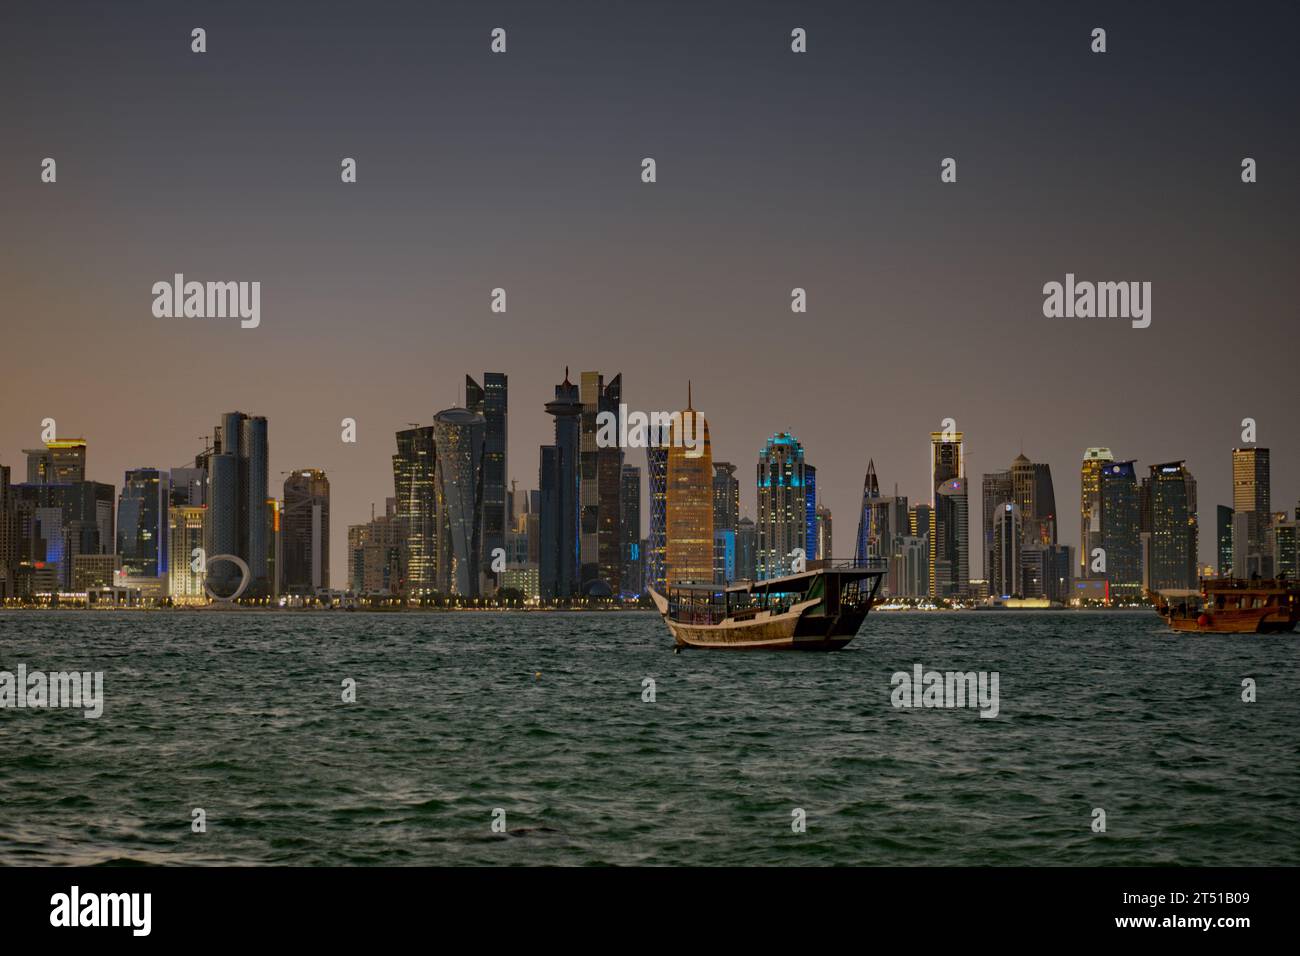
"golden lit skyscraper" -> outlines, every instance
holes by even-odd
[[[1101,475],[1104,464],[1115,461],[1110,448],[1092,447],[1085,451],[1081,467],[1081,495],[1080,546],[1078,558],[1082,578],[1090,577],[1091,551],[1101,546]]]
[[[1270,453],[1268,448],[1250,447],[1232,449],[1233,477],[1233,506],[1235,515],[1244,517],[1239,519],[1244,531],[1244,541],[1234,541],[1234,562],[1243,577],[1257,572],[1266,576],[1272,573],[1270,555],[1269,529],[1271,521],[1270,468]],[[1239,552],[1241,559],[1235,557]]]
[[[713,472],[709,432],[705,417],[693,409],[689,384],[687,410],[673,416],[667,460],[666,505],[666,565],[668,583],[709,582],[714,579],[713,532]]]

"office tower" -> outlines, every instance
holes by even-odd
[[[1232,508],[1218,504],[1216,514],[1216,567],[1218,576],[1228,577],[1233,575],[1233,520],[1234,512]]]
[[[868,464],[865,476],[854,555],[855,564],[866,565],[870,558],[881,555],[880,537],[882,532],[875,525],[876,515],[873,504],[881,497],[873,458]]]
[[[819,560],[828,561],[833,560],[832,539],[833,541],[832,514],[830,509],[823,505],[818,505],[815,514],[815,526],[816,552]]]
[[[707,583],[714,579],[713,476],[710,434],[705,417],[693,408],[689,383],[687,409],[673,416],[668,452],[665,519],[666,523],[666,570],[668,583],[696,582]]]
[[[595,371],[582,373],[580,377],[581,424],[579,470],[580,578],[579,590],[582,595],[605,597],[620,594],[623,557],[619,501],[623,453],[617,442],[602,447],[598,439],[600,416],[604,413],[618,418],[621,401],[621,375],[617,375],[606,385],[602,376]]]
[[[115,488],[111,485],[90,481],[78,481],[66,483],[27,483],[11,486],[10,493],[15,515],[16,564],[42,565],[50,586],[66,590],[71,588],[74,558],[79,555],[113,554],[115,550],[114,517]]]
[[[330,589],[329,557],[330,527],[330,483],[324,471],[311,468],[291,472],[284,482],[281,533],[283,561],[280,574],[282,592],[288,595],[306,596]]]
[[[195,466],[174,468],[170,469],[169,488],[169,505],[176,505],[200,507],[205,505],[207,500],[207,456],[200,456],[201,465],[198,461]]]
[[[266,517],[269,471],[269,444],[266,418],[233,412],[224,414],[214,430],[212,453],[209,457],[209,564],[206,580],[213,591],[222,596],[233,593],[240,583],[240,569],[231,561],[211,561],[213,557],[228,554],[240,557],[249,567],[249,581],[242,598],[266,598],[274,592],[274,582],[271,576],[272,543]]]
[[[469,411],[483,415],[485,421],[483,477],[483,525],[480,564],[485,571],[491,568],[493,551],[504,546],[509,520],[506,497],[506,477],[508,473],[508,378],[506,374],[486,372],[481,386],[470,376],[466,376],[466,406]]]
[[[806,556],[807,560],[814,560],[818,558],[816,531],[816,468],[810,464],[805,463],[804,485],[805,531],[806,548],[807,552]]]
[[[169,556],[167,541],[170,486],[167,474],[155,468],[140,468],[127,471],[118,503],[116,550],[121,559],[121,568],[127,576],[155,578],[167,576]]]
[[[282,529],[283,509],[283,502],[273,497],[266,499],[264,509],[268,556],[267,565],[267,578],[269,586],[269,596],[272,601],[278,603],[282,593],[283,545]]]
[[[623,562],[621,576],[622,589],[621,597],[637,597],[644,592],[641,525],[641,467],[624,464],[621,471],[620,508],[620,535],[623,551]]]
[[[85,481],[87,443],[83,438],[47,441],[44,449],[24,450],[27,460],[27,484],[51,483],[66,484]]]
[[[1103,575],[1108,581],[1108,590],[1112,601],[1133,601],[1141,596],[1142,584],[1140,493],[1133,460],[1121,462],[1107,462],[1102,469],[1100,505],[1101,547],[1104,551],[1105,571]]]
[[[578,493],[581,401],[578,386],[570,382],[567,367],[564,381],[555,387],[555,398],[544,407],[554,419],[555,444],[540,448],[539,589],[543,600],[567,600],[578,594],[579,576]]]
[[[757,532],[755,522],[747,517],[742,517],[738,523],[736,537],[736,580],[753,581],[757,576]]]
[[[1101,512],[1101,474],[1106,464],[1114,461],[1114,457],[1109,448],[1093,447],[1085,450],[1081,467],[1081,521],[1079,565],[1082,576],[1091,577],[1090,569],[1093,561],[1093,551],[1102,547]]]
[[[350,589],[357,594],[379,596],[397,595],[401,593],[407,524],[399,515],[397,498],[386,498],[384,515],[376,517],[372,506],[372,518],[367,524],[349,526],[348,535]]]
[[[897,559],[899,569],[897,591],[893,594],[900,597],[927,597],[930,591],[929,576],[929,553],[928,536],[923,534],[919,536],[909,534],[900,537]],[[924,509],[924,518],[928,522],[930,508],[924,505],[918,505],[917,509]]]
[[[740,481],[734,477],[737,469],[734,464],[717,460],[714,464],[713,491],[714,525],[715,530],[736,530],[740,519]]]
[[[203,604],[207,599],[204,588],[206,577],[201,559],[206,539],[207,508],[201,505],[174,504],[169,507],[168,558],[168,593],[174,605]]]
[[[958,568],[968,564],[968,557],[959,555],[960,539],[957,529],[957,519],[954,509],[965,502],[965,482],[943,495],[938,492],[947,482],[963,477],[963,434],[959,432],[931,432],[931,504],[929,536],[930,560],[930,597],[945,598],[964,593],[968,586],[968,581]]]
[[[448,408],[434,416],[434,433],[437,459],[436,474],[441,513],[440,576],[449,584],[448,592],[468,598],[477,598],[482,595],[481,565],[484,443],[486,424],[483,416],[463,408]]]
[[[737,468],[732,462],[713,462],[714,564],[714,583],[725,584],[738,579],[737,552],[738,543],[737,538],[740,519],[740,482],[735,476]]]
[[[1270,535],[1272,546],[1272,558],[1273,576],[1295,582],[1300,574],[1300,533],[1300,522],[1288,516],[1286,512],[1277,512],[1273,516],[1270,528]]]
[[[1056,543],[1056,519],[1054,489],[1048,464],[1031,462],[1022,452],[1013,462],[1009,473],[1012,485],[1012,498],[1019,506],[1024,534],[1028,543],[1048,545]]]
[[[967,485],[964,477],[956,477],[943,482],[936,490],[936,501],[942,504],[935,509],[935,514],[944,514],[943,523],[935,523],[936,531],[943,539],[938,553],[950,555],[947,561],[937,564],[940,569],[949,568],[950,582],[943,596],[965,597],[969,591],[969,530]]]
[[[1234,448],[1232,453],[1233,473],[1234,513],[1244,517],[1245,538],[1233,541],[1236,562],[1245,573],[1238,576],[1248,577],[1258,574],[1263,577],[1272,576],[1271,551],[1268,530],[1271,517],[1270,464],[1269,448]]]
[[[1008,594],[1012,592],[999,591],[999,585],[994,581],[1002,579],[995,571],[998,532],[995,526],[1007,503],[1016,501],[1011,471],[985,473],[982,480],[983,550],[983,574],[988,581],[993,595]],[[1016,516],[1019,525],[1020,509],[1017,505]]]
[[[652,438],[646,450],[647,458],[647,472],[649,483],[649,502],[650,512],[645,560],[647,585],[662,594],[666,585],[666,513],[667,491],[667,452],[666,441]]]
[[[783,431],[770,437],[761,453],[757,468],[757,575],[760,580],[791,574],[796,551],[808,556],[806,499],[804,494],[806,466],[802,444],[791,434]]]
[[[1144,572],[1146,586],[1154,590],[1195,588],[1199,577],[1197,568],[1198,526],[1196,507],[1195,481],[1183,461],[1149,465],[1149,475],[1145,478],[1142,497],[1143,509],[1142,527],[1146,537]]]
[[[121,569],[120,556],[116,554],[79,554],[74,558],[72,575],[71,590],[76,593],[85,593],[112,588],[117,585]]]
[[[1023,532],[1020,507],[1013,501],[1008,500],[999,505],[993,516],[993,535],[991,561],[991,572],[988,579],[991,595],[1003,597],[1023,596],[1021,573]]]
[[[404,593],[418,599],[438,591],[438,566],[440,514],[436,477],[437,455],[433,426],[412,426],[396,433],[397,452],[392,458],[396,507],[395,520],[401,531],[403,555],[398,579],[392,582],[392,593]]]
[[[17,553],[14,505],[11,489],[11,474],[9,466],[0,465],[0,602],[14,597],[14,567]]]

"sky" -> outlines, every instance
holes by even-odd
[[[126,468],[187,465],[225,410],[268,416],[274,489],[291,469],[323,467],[332,481],[332,583],[344,585],[346,530],[390,496],[394,431],[462,401],[464,374],[509,374],[509,473],[522,489],[537,487],[538,447],[552,437],[543,407],[566,368],[623,375],[625,401],[643,411],[683,408],[689,379],[719,458],[739,464],[743,512],[754,515],[754,465],[767,436],[788,429],[803,442],[835,521],[836,556],[851,557],[864,469],[873,458],[882,488],[927,501],[929,434],[950,417],[966,436],[968,477],[1006,468],[1019,452],[1052,465],[1063,543],[1078,542],[1079,458],[1092,445],[1146,465],[1184,458],[1199,482],[1202,562],[1212,560],[1214,504],[1231,502],[1230,453],[1248,416],[1272,454],[1273,509],[1293,509],[1300,498],[1295,289],[1300,193],[1295,4],[1059,4],[699,2],[42,3],[11,0],[0,7],[0,454],[20,479],[44,418],[89,443],[89,477],[121,486]],[[1151,282],[1152,323],[1043,317],[1043,286],[1070,273],[1082,280]],[[261,282],[261,321],[154,317],[152,287],[179,272],[191,280]],[[808,313],[791,313],[792,288],[807,289]],[[507,53],[490,53],[492,28],[507,30]],[[357,159],[357,183],[340,182],[342,158]],[[1241,182],[1242,157],[1257,160],[1258,182]],[[807,30],[807,54],[790,52],[793,28]],[[356,419],[358,442],[341,442],[341,419]],[[507,289],[507,313],[489,311],[495,287]],[[191,52],[192,28],[207,30],[207,53]],[[939,181],[943,158],[957,160],[957,182]],[[1093,28],[1107,30],[1107,53],[1091,53]],[[57,182],[41,182],[42,158],[57,160]],[[657,182],[641,182],[642,158],[656,159]],[[982,572],[977,530],[972,527],[972,575]]]

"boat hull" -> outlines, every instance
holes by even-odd
[[[1164,616],[1166,621],[1174,631],[1188,633],[1216,633],[1245,634],[1286,633],[1294,630],[1298,621],[1286,609],[1272,608],[1219,610],[1212,614],[1192,617]],[[1207,619],[1205,623],[1200,623],[1201,616]]]
[[[719,624],[699,625],[673,620],[668,616],[668,601],[652,589],[650,593],[678,648],[740,651],[747,650],[830,651],[841,649],[854,639],[867,614],[866,610],[846,611],[834,616],[814,616],[805,613],[820,602],[816,600],[796,604],[787,612],[774,615],[761,613],[747,620],[725,621]]]

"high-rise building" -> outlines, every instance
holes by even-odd
[[[440,575],[447,583],[449,593],[477,599],[482,593],[482,551],[483,463],[486,423],[483,416],[463,408],[448,408],[434,416],[434,434],[437,452],[437,485],[441,509]]]
[[[693,408],[688,384],[688,404],[685,410],[673,416],[668,452],[666,494],[666,570],[668,583],[696,582],[707,583],[714,579],[713,476],[710,434],[705,417]]]
[[[823,505],[818,505],[815,514],[815,525],[816,553],[819,560],[828,561],[833,560],[833,536],[832,513],[830,509]]]
[[[83,438],[46,441],[45,448],[23,451],[27,458],[27,484],[53,483],[66,484],[85,481],[87,443]]]
[[[1081,506],[1079,567],[1084,578],[1090,576],[1089,569],[1094,559],[1093,552],[1102,546],[1101,507],[1101,477],[1103,468],[1116,459],[1109,448],[1093,447],[1085,450],[1081,467]]]
[[[281,533],[283,560],[280,573],[283,594],[299,596],[313,595],[330,588],[329,562],[330,522],[330,483],[324,471],[311,468],[291,472],[284,482]]]
[[[1142,593],[1141,520],[1140,492],[1133,460],[1120,462],[1112,461],[1105,464],[1101,471],[1100,492],[1100,513],[1101,547],[1104,553],[1105,577],[1108,582],[1108,590],[1112,601],[1131,601],[1140,598]]]
[[[805,532],[806,548],[806,560],[815,560],[820,557],[817,547],[816,516],[817,499],[816,468],[810,464],[805,463],[804,478],[804,504],[806,528]]]
[[[540,494],[539,537],[539,589],[542,600],[567,600],[579,594],[579,477],[580,419],[583,409],[578,386],[570,382],[567,367],[564,381],[555,387],[555,398],[545,406],[546,412],[554,417],[555,440],[553,445],[541,447],[539,475]]]
[[[207,508],[201,505],[174,504],[169,507],[168,560],[168,593],[173,604],[180,605],[202,604],[207,600],[204,588],[206,576],[202,559],[206,536]]]
[[[224,415],[214,430],[212,451],[208,459],[209,467],[208,562],[207,581],[217,595],[231,595],[240,584],[240,569],[232,562],[210,560],[221,555],[230,554],[240,557],[249,567],[249,581],[242,598],[266,598],[274,592],[274,580],[271,576],[272,542],[266,516],[266,503],[268,496],[269,458],[267,418],[232,411]]]
[[[969,525],[967,485],[965,477],[956,477],[943,482],[936,490],[936,502],[940,503],[933,514],[943,513],[943,522],[932,521],[938,534],[944,538],[938,553],[950,555],[946,563],[942,561],[938,564],[939,569],[950,568],[950,585],[942,593],[936,592],[938,596],[966,597],[969,592]]]
[[[666,584],[666,514],[667,492],[667,441],[658,437],[653,437],[647,447],[647,473],[649,484],[649,513],[648,536],[646,540],[645,563],[646,585],[663,594]]]
[[[121,559],[121,569],[127,576],[153,578],[167,576],[169,555],[167,542],[170,490],[168,474],[155,468],[140,468],[127,471],[118,503],[116,550]]]
[[[9,466],[0,465],[0,601],[15,597],[14,568],[17,558],[15,519],[14,504],[11,489],[11,472]]]
[[[887,547],[882,552],[881,541],[882,532],[875,524],[877,517],[874,504],[880,497],[878,482],[873,459],[870,459],[865,473],[861,507],[854,553],[855,564],[865,565],[870,558],[889,555],[890,551]]]
[[[1218,505],[1216,511],[1216,569],[1219,576],[1226,577],[1233,575],[1233,520],[1234,512],[1232,508],[1222,505]]]
[[[1024,596],[1021,575],[1023,533],[1020,508],[1016,502],[1009,500],[1000,503],[993,515],[993,545],[991,557],[991,571],[988,578],[990,594],[996,597],[1007,597]]]
[[[1284,577],[1293,583],[1300,575],[1300,523],[1285,512],[1276,512],[1273,517],[1270,528],[1270,535],[1272,546],[1272,574],[1277,577]]]
[[[738,523],[736,535],[736,580],[753,581],[757,576],[757,533],[754,521],[747,517],[742,517]]]
[[[1268,531],[1271,518],[1270,453],[1268,448],[1249,447],[1232,449],[1234,507],[1235,516],[1244,516],[1245,537],[1234,541],[1234,555],[1237,565],[1245,572],[1239,576],[1248,577],[1258,574],[1263,577],[1270,577],[1272,573],[1271,545]]]
[[[959,553],[963,546],[958,530],[955,509],[966,502],[962,452],[964,435],[960,432],[931,432],[931,503],[929,537],[929,585],[931,598],[947,598],[965,593],[968,587],[968,576],[961,573],[959,566],[968,567],[968,556]],[[959,487],[950,488],[947,494],[940,494],[940,490],[948,481],[963,478]]]
[[[466,376],[466,406],[469,411],[482,415],[485,421],[483,467],[483,523],[480,564],[484,570],[491,569],[493,551],[504,547],[509,520],[506,496],[506,477],[508,473],[508,376],[503,373],[486,372],[481,386],[470,376]]]
[[[369,595],[392,595],[401,593],[405,552],[406,524],[399,518],[397,498],[386,498],[384,515],[375,516],[372,504],[372,518],[368,524],[348,526],[349,565],[349,587],[355,593]]]
[[[806,464],[803,446],[791,433],[781,432],[772,436],[761,451],[757,469],[757,575],[760,580],[791,574],[797,551],[808,556],[808,528],[805,490]]]
[[[1155,590],[1194,588],[1198,580],[1198,525],[1195,481],[1183,461],[1149,465],[1149,475],[1144,479],[1142,493],[1143,515],[1142,524],[1146,542],[1144,567],[1146,587]]]
[[[623,564],[621,576],[622,597],[637,597],[644,591],[641,525],[641,467],[625,464],[621,468],[620,513],[620,536],[623,552]]]
[[[602,374],[592,371],[580,375],[581,426],[579,470],[580,578],[579,590],[582,595],[605,597],[620,594],[623,556],[619,502],[623,451],[616,443],[602,447],[598,439],[600,417],[602,413],[618,416],[621,402],[621,375],[616,375],[606,386]]]
[[[396,508],[395,520],[400,530],[402,553],[398,576],[384,590],[420,598],[432,594],[439,589],[438,567],[440,514],[436,477],[437,453],[433,427],[417,425],[396,433],[397,453],[392,457]]]
[[[111,554],[115,553],[114,514],[115,488],[111,485],[88,480],[64,483],[43,482],[12,485],[10,491],[15,517],[16,565],[39,565],[50,585],[66,590],[71,589],[74,558],[79,555]]]
[[[989,583],[991,592],[995,596],[1013,593],[998,589],[1007,582],[995,569],[997,562],[996,553],[1000,532],[997,528],[998,521],[1006,510],[1004,505],[1017,502],[1010,470],[984,474],[982,481],[983,549],[983,574]],[[1020,507],[1016,507],[1016,524],[1020,524]]]
[[[207,503],[207,455],[200,455],[194,467],[179,467],[170,469],[169,489],[169,504],[200,507]]]
[[[731,462],[717,461],[713,464],[714,470],[713,485],[714,531],[737,529],[740,518],[740,482],[735,476],[737,468]]]

